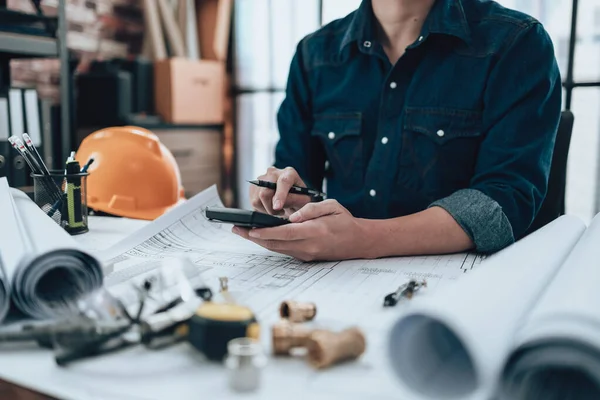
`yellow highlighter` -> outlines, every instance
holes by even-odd
[[[68,214],[66,230],[72,234],[87,232],[88,228],[83,219],[81,186],[80,165],[78,161],[74,159],[68,159],[66,166],[66,190],[65,190],[67,197],[67,214]]]

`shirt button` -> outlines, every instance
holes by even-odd
[[[425,38],[422,36],[420,36],[418,39],[419,43],[420,42]]]
[[[445,134],[446,133],[442,130],[438,130],[437,133],[437,134],[439,137],[443,137]]]
[[[385,145],[386,144],[388,143],[388,138],[386,137],[384,137],[381,139],[381,143]]]
[[[371,47],[372,43],[369,41],[365,41],[363,44],[364,47],[369,48]]]
[[[369,192],[369,194],[371,197],[375,197],[376,195],[376,191],[373,189],[372,188]]]
[[[393,89],[397,88],[397,83],[395,82],[391,82],[390,84],[390,88]]]
[[[329,132],[328,134],[328,138],[331,140],[333,140],[335,137],[335,133],[333,132]],[[438,133],[439,135],[439,132]]]

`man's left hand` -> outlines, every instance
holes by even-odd
[[[370,248],[368,237],[365,227],[365,221],[352,216],[350,212],[334,200],[327,200],[317,203],[309,203],[289,217],[291,223],[282,226],[271,228],[249,229],[234,227],[233,232],[269,250],[292,256],[303,261],[352,259],[357,258],[369,258]]]

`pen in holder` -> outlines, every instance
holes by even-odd
[[[59,171],[50,171],[50,175],[38,174],[32,174],[34,186],[34,201],[45,213],[68,232],[73,235],[88,232],[88,223],[87,194],[87,176],[90,174],[86,172],[79,172],[79,168],[75,164],[71,169],[67,163],[67,169]]]

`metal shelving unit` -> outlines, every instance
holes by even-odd
[[[11,86],[10,71],[10,60],[15,59],[38,58],[58,58],[60,62],[60,76],[61,132],[54,132],[53,143],[60,148],[55,152],[59,160],[66,159],[72,148],[73,142],[71,102],[72,96],[72,80],[69,63],[69,53],[66,42],[66,27],[65,0],[59,0],[57,14],[58,23],[55,38],[7,32],[0,32],[0,93],[6,93]],[[6,8],[6,0],[0,0],[0,8]]]
[[[14,58],[33,57],[58,57],[58,45],[56,39],[36,36],[19,34],[7,32],[0,32],[0,54],[4,57]]]

